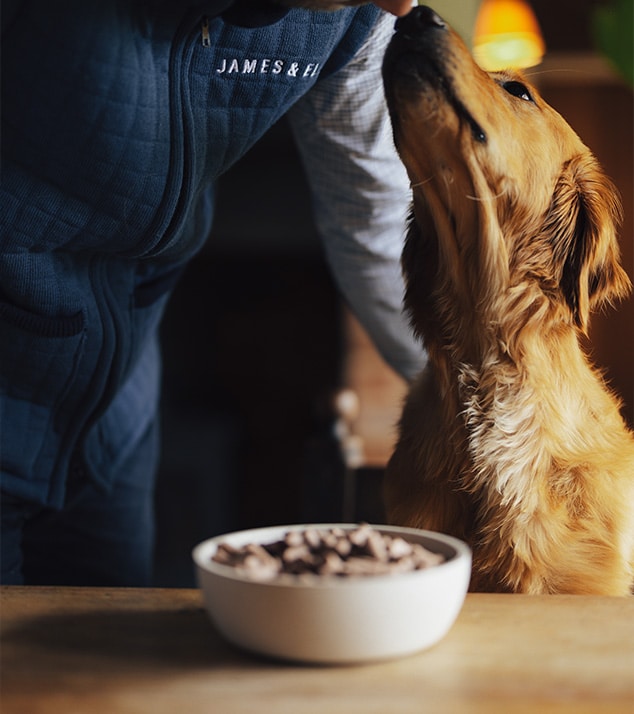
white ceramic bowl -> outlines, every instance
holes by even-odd
[[[311,524],[252,529],[219,536],[200,543],[193,551],[198,580],[209,616],[222,634],[231,642],[250,651],[278,658],[317,663],[350,663],[392,658],[416,652],[435,644],[449,631],[460,611],[468,588],[471,565],[471,550],[461,541],[443,534],[415,529],[372,525],[381,533],[401,537],[447,557],[442,564],[407,573],[340,578],[315,576],[310,582],[289,575],[264,582],[254,581],[232,567],[211,561],[219,543],[226,542],[236,547],[252,543],[270,543],[281,539],[291,530],[342,528],[349,530],[357,529],[359,524]]]

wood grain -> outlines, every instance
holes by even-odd
[[[420,714],[556,712],[630,714],[634,711],[634,599],[565,596],[469,595],[456,624],[444,640],[430,650],[408,657],[372,665],[337,667],[317,667],[275,662],[240,652],[224,642],[207,619],[198,590],[154,590],[4,587],[0,589],[1,675],[0,708],[4,714],[76,713],[195,714],[199,712],[279,714]]]

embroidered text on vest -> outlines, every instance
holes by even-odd
[[[320,63],[307,63],[293,62],[281,59],[245,59],[241,61],[235,58],[230,59],[224,58],[221,62],[220,66],[215,70],[217,74],[271,74],[278,75],[285,74],[286,76],[302,78],[314,77],[320,72]]]

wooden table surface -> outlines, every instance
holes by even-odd
[[[397,714],[526,713],[627,714],[634,712],[634,599],[568,596],[469,595],[456,623],[445,639],[431,649],[409,657],[374,664],[338,667],[292,665],[244,654],[224,642],[208,620],[197,590],[9,587],[0,588],[0,709],[3,714],[120,714],[198,714]]]

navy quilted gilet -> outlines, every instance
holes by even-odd
[[[74,462],[107,489],[108,471],[123,459],[157,412],[159,365],[156,332],[170,290],[181,266],[198,250],[209,232],[211,209],[206,189],[320,79],[346,64],[363,42],[380,12],[373,6],[323,13],[275,8],[266,4],[236,5],[221,17],[213,1],[186,7],[177,1],[65,0],[55,3],[31,0],[12,17],[2,45],[2,183],[0,197],[0,420],[2,424],[2,489],[17,496],[52,505],[63,503],[66,475]]]

